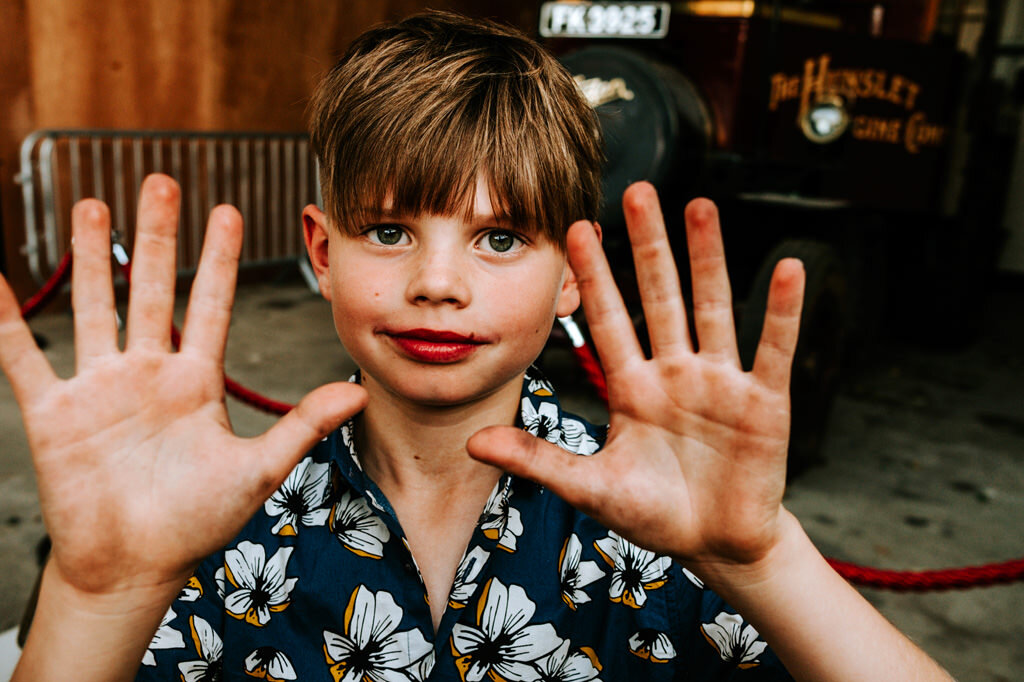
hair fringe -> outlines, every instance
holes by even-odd
[[[549,53],[517,30],[488,20],[469,19],[452,13],[432,11],[371,30],[360,36],[318,86],[310,105],[311,141],[319,162],[325,209],[332,222],[351,234],[385,210],[402,215],[430,214],[473,216],[477,176],[482,174],[489,187],[496,218],[527,232],[541,234],[563,246],[568,226],[577,219],[596,219],[600,206],[600,169],[603,161],[599,123],[569,74]]]

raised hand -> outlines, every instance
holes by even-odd
[[[649,184],[631,185],[623,199],[652,353],[650,360],[644,355],[591,223],[575,223],[569,231],[569,258],[579,282],[587,320],[606,373],[609,391],[610,431],[606,446],[593,457],[577,457],[520,430],[497,426],[474,435],[468,445],[471,455],[544,484],[576,507],[637,544],[678,559],[697,569],[723,564],[754,565],[778,544],[783,523],[782,499],[790,419],[788,389],[790,367],[797,340],[804,279],[801,262],[787,259],[777,266],[771,287],[763,333],[752,372],[743,372],[738,355],[729,285],[716,207],[706,199],[692,202],[686,211],[698,349],[691,343],[683,300],[656,193]]]
[[[140,193],[125,348],[119,351],[110,265],[110,217],[106,206],[95,200],[82,201],[73,209],[73,298],[77,375],[65,381],[57,378],[21,318],[15,297],[0,278],[0,365],[9,378],[22,411],[35,466],[45,524],[54,542],[51,565],[68,585],[84,594],[175,592],[202,558],[226,544],[281,482],[301,455],[326,433],[365,405],[365,391],[354,384],[333,384],[317,389],[265,434],[250,440],[233,435],[225,408],[222,366],[242,237],[241,217],[233,207],[221,206],[211,212],[201,260],[190,297],[180,352],[172,352],[170,340],[175,282],[175,234],[179,212],[177,183],[165,176],[149,176]]]

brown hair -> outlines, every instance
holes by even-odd
[[[311,103],[311,141],[320,164],[321,189],[327,214],[341,229],[352,233],[388,203],[395,213],[472,216],[477,175],[482,172],[489,183],[495,217],[529,233],[539,233],[563,246],[567,227],[577,219],[596,219],[600,204],[601,143],[598,120],[566,70],[546,51],[519,31],[496,23],[443,12],[428,12],[363,33],[319,85]]]

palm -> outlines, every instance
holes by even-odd
[[[602,519],[642,546],[675,556],[696,557],[709,554],[737,557],[759,549],[757,534],[773,521],[773,510],[781,498],[784,476],[778,476],[779,456],[785,456],[787,422],[778,418],[787,408],[785,396],[767,391],[741,372],[732,371],[694,356],[690,358],[668,358],[624,372],[610,388],[611,431],[600,465],[611,481],[619,481],[610,490],[625,519],[649,514],[673,519],[673,523],[642,523],[630,528],[611,516]],[[750,504],[736,505],[738,491],[757,491]],[[723,527],[743,532],[720,537]],[[607,499],[599,507],[607,509]]]
[[[224,405],[222,364],[241,234],[240,216],[232,209],[218,209],[211,218],[202,261],[193,289],[180,353],[169,352],[174,280],[174,230],[177,223],[177,189],[169,179],[148,179],[142,192],[125,350],[118,350],[109,265],[109,218],[105,208],[93,201],[78,206],[75,213],[75,267],[71,289],[75,314],[77,376],[65,381],[56,378],[18,315],[11,291],[0,281],[0,362],[11,380],[22,411],[35,464],[45,520],[53,540],[53,555],[62,573],[78,587],[93,592],[183,580],[197,561],[226,543],[287,474],[296,459],[326,431],[362,405],[362,390],[352,385],[321,388],[263,436],[246,441],[233,435]]]
[[[639,545],[697,564],[709,561],[752,562],[765,555],[777,537],[789,425],[788,378],[798,325],[804,273],[797,262],[783,262],[775,274],[761,343],[753,372],[743,372],[738,359],[730,293],[716,213],[710,202],[695,202],[687,210],[687,233],[690,247],[698,353],[691,342],[677,274],[653,189],[642,184],[629,189],[624,200],[652,353],[650,359],[644,356],[591,226],[575,224],[570,232],[570,260],[578,276],[588,321],[605,369],[609,390],[610,430],[607,444],[594,458],[573,457],[511,431],[489,431],[475,438],[470,448],[475,455],[544,483],[577,507]]]
[[[207,525],[210,511],[235,511],[220,509],[222,499],[235,507],[243,500],[226,495],[226,483],[235,483],[245,469],[240,467],[228,477],[224,466],[236,447],[214,384],[216,367],[166,354],[161,357],[140,357],[140,353],[128,352],[117,363],[91,367],[34,403],[26,414],[30,444],[36,455],[42,505],[54,543],[56,560],[73,566],[86,559],[78,553],[112,557],[141,547],[150,550],[131,559],[142,571],[149,573],[149,564],[166,559],[153,549],[173,548],[182,554],[180,571],[191,561],[215,549],[218,539],[197,530]],[[95,533],[94,520],[80,511],[98,504],[108,532]],[[204,376],[200,388],[182,377]],[[74,542],[77,538],[89,538],[87,545]],[[137,539],[127,545],[124,538]]]

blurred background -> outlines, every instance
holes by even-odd
[[[246,219],[245,271],[227,359],[228,372],[279,400],[296,401],[307,389],[350,372],[323,304],[304,284],[299,211],[318,196],[315,168],[305,137],[305,109],[312,87],[356,35],[373,25],[430,7],[498,19],[537,38],[562,59],[599,115],[606,142],[604,229],[606,250],[641,334],[643,328],[618,198],[628,182],[645,178],[658,186],[671,233],[681,235],[681,212],[688,198],[710,195],[721,208],[743,359],[752,361],[772,266],[784,256],[803,258],[808,274],[807,298],[793,380],[793,433],[787,502],[826,554],[871,565],[921,569],[1011,559],[1023,554],[1024,504],[1024,359],[1024,157],[1019,143],[1024,119],[1024,0],[698,0],[674,2],[561,2],[377,0],[178,0],[3,0],[0,17],[0,268],[23,301],[55,274],[70,245],[69,206],[80,197],[98,196],[111,204],[118,239],[131,249],[135,195],[144,174],[159,170],[177,177],[184,187],[179,263],[183,289],[189,285],[208,208],[223,201],[238,205]],[[1024,626],[1024,587],[1017,585],[913,596],[865,589],[868,598],[962,679],[1002,681],[1020,678],[1019,632]],[[16,625],[31,591],[42,528],[26,444],[8,384],[0,380],[0,606],[0,631]],[[605,416],[557,327],[540,363],[567,391],[570,407],[597,421]],[[60,373],[71,372],[72,354],[66,297],[59,295],[31,325]],[[271,419],[231,402],[232,419],[242,433],[257,433]],[[674,239],[673,249],[687,282],[685,240]]]

